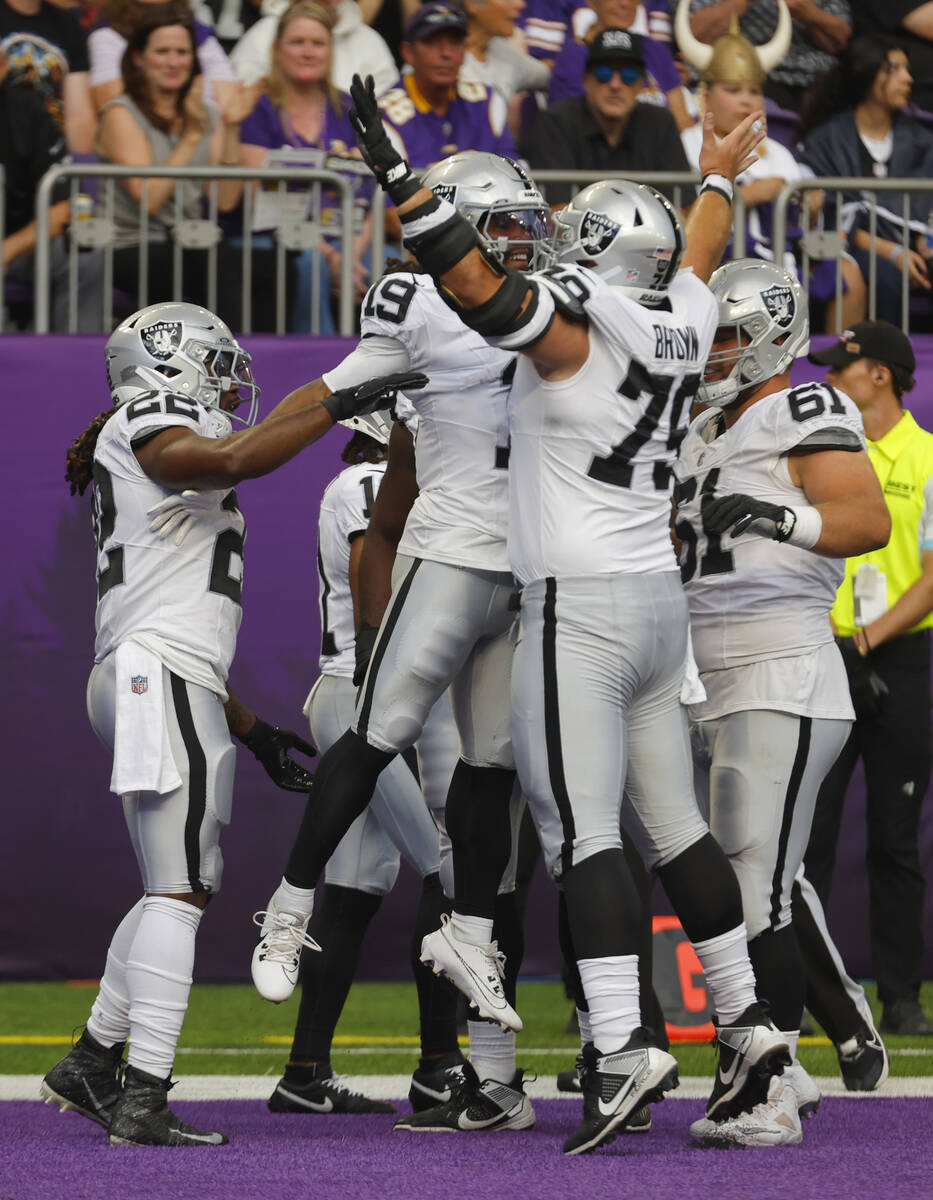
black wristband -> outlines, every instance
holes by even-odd
[[[264,721],[257,716],[253,725],[247,733],[235,735],[241,743],[254,752],[266,741],[273,732],[275,727]]]

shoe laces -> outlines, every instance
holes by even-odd
[[[348,1080],[348,1076],[335,1073],[325,1079],[317,1081],[324,1086],[326,1091],[332,1089],[351,1097],[363,1099],[366,1098],[363,1093],[356,1091],[349,1086]]]
[[[268,961],[287,962],[300,953],[302,946],[319,952],[321,947],[306,931],[303,918],[291,913],[271,909],[257,911],[253,916],[253,923],[262,929],[268,922],[268,926],[263,933],[263,940],[266,944],[265,955]]]

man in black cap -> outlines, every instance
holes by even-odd
[[[933,625],[933,438],[902,405],[903,396],[913,388],[916,359],[907,336],[884,320],[856,324],[831,348],[810,354],[810,361],[830,368],[826,381],[849,395],[862,413],[870,458],[881,483],[893,523],[887,547],[846,561],[846,575],[830,615],[847,666],[856,722],[841,755],[821,786],[805,861],[806,875],[825,904],[828,898],[846,789],[858,757],[863,759],[866,775],[871,948],[882,1011],[882,1033],[932,1036],[933,1024],[918,1004],[923,952],[924,876],[918,849],[919,819],[933,760],[931,731],[930,630]],[[842,1066],[846,998],[817,942],[804,936],[810,1003],[837,1044]],[[871,1030],[862,1022],[853,1038],[871,1051]]]
[[[637,102],[646,71],[642,37],[623,29],[611,28],[600,31],[590,44],[584,70],[584,94],[557,101],[538,116],[524,148],[531,168],[589,170],[601,173],[615,171],[690,171],[673,116],[665,109]],[[550,185],[545,189],[551,204],[567,201],[580,185]],[[681,188],[681,202],[686,205],[696,197],[693,187]],[[673,199],[673,188],[661,184],[659,189]]]

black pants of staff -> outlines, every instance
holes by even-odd
[[[933,738],[931,727],[930,634],[926,631],[894,638],[861,659],[848,643],[842,644],[857,719],[851,735],[820,790],[805,862],[807,875],[825,907],[828,901],[847,788],[859,756],[865,767],[867,799],[867,871],[869,886],[871,950],[881,1004],[917,997],[922,976],[924,880],[918,844],[920,814],[931,773]],[[887,691],[876,686],[879,679]]]

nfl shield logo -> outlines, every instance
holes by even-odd
[[[131,676],[131,689],[134,694],[145,694],[148,690],[148,676],[140,675]]]
[[[152,357],[161,361],[169,359],[180,348],[182,326],[180,321],[162,321],[145,327],[140,330],[140,336],[145,348]]]
[[[767,310],[779,326],[785,327],[791,324],[795,313],[795,302],[791,288],[776,285],[760,293],[762,300]]]
[[[588,209],[584,214],[580,227],[580,242],[584,252],[593,257],[597,257],[609,247],[620,229],[619,223],[604,215]]]

